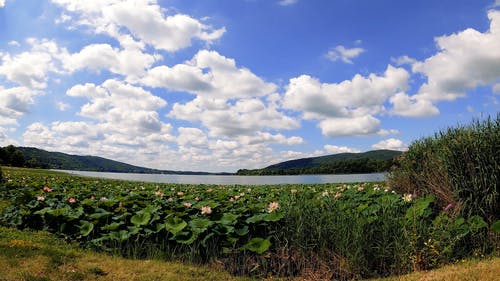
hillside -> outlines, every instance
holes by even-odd
[[[36,148],[30,147],[20,147],[9,146],[1,148],[0,157],[1,162],[8,165],[54,169],[90,171],[107,172],[136,173],[180,174],[210,174],[205,172],[177,171],[152,169],[143,167],[136,166],[96,156],[84,156],[74,155],[58,152],[51,152]]]
[[[403,152],[390,150],[374,150],[361,153],[343,153],[324,156],[296,159],[283,162],[271,165],[262,169],[248,170],[240,170],[236,173],[242,175],[283,175],[306,174],[326,174],[361,173],[383,172],[389,170],[393,163],[393,159]]]

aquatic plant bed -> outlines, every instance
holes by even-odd
[[[0,225],[50,231],[70,241],[76,241],[85,247],[135,258],[153,258],[219,265],[234,274],[265,276],[272,274],[284,276],[315,276],[328,279],[345,279],[384,276],[433,267],[468,256],[489,253],[493,249],[467,242],[476,241],[488,233],[488,226],[481,217],[476,216],[466,219],[434,207],[434,197],[414,198],[409,194],[396,194],[380,183],[301,185],[247,186],[186,185],[141,183],[78,177],[60,173],[38,170],[4,168],[4,182],[0,187]]]

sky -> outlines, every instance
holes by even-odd
[[[448,127],[495,115],[500,111],[500,0],[431,0],[411,1],[389,0],[5,0],[0,0],[0,145],[28,146],[79,155],[95,155],[146,167],[170,170],[221,172],[260,168],[286,160],[346,152],[361,152],[376,149],[406,150],[412,142]]]

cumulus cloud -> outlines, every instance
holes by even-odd
[[[398,93],[390,98],[390,103],[393,104],[393,108],[391,111],[392,114],[409,117],[427,117],[437,115],[439,114],[439,109],[433,105],[429,100],[421,99],[417,96],[409,96],[404,93]]]
[[[326,152],[330,154],[347,153],[356,153],[361,151],[358,149],[344,146],[326,145],[325,144],[324,148]]]
[[[129,34],[138,40],[156,48],[172,52],[191,46],[192,40],[197,39],[209,43],[221,37],[225,31],[224,27],[215,29],[199,20],[184,14],[180,14],[166,15],[163,9],[158,5],[156,0],[130,0],[126,1],[108,0],[104,1],[100,0],[52,0],[52,2],[60,6],[66,10],[66,14],[75,18],[72,22],[75,26],[85,26],[89,27],[96,33],[106,34],[118,40],[123,46],[131,44]],[[123,31],[128,30],[128,34]]]
[[[18,125],[17,118],[18,118],[29,112],[29,108],[34,102],[34,96],[40,94],[38,91],[35,91],[25,87],[4,88],[0,85],[0,126]]]
[[[0,8],[4,7],[5,5],[5,0],[0,0]]]
[[[139,87],[116,80],[111,79],[104,82],[100,87],[90,83],[83,85],[76,85],[67,91],[67,95],[75,97],[86,97],[91,101],[83,106],[80,111],[80,115],[97,120],[109,122],[111,124],[121,124],[129,128],[134,128],[140,131],[150,131],[152,132],[161,130],[162,123],[156,110],[164,107],[167,103],[162,99]]]
[[[364,48],[357,47],[348,49],[341,45],[339,45],[334,48],[328,51],[327,55],[326,53],[326,58],[332,61],[342,60],[344,63],[353,64],[352,58],[353,59],[357,57],[366,50],[362,49]]]
[[[173,90],[184,91],[197,95],[201,95],[217,99],[225,99],[251,97],[263,96],[273,93],[277,87],[272,83],[267,83],[247,69],[242,67],[238,68],[234,59],[226,58],[215,51],[201,50],[189,61],[169,67],[164,65],[156,67],[148,71],[147,76],[141,81],[146,85],[153,87],[160,87]]]
[[[372,148],[375,149],[384,149],[395,150],[404,151],[408,149],[407,145],[404,144],[401,140],[393,138],[388,138],[390,139],[383,140],[377,143],[372,145]]]
[[[129,78],[130,79],[135,80],[144,75],[146,69],[150,68],[152,64],[161,57],[142,52],[140,49],[134,48],[130,48],[122,49],[114,48],[108,44],[92,44],[86,46],[78,52],[65,57],[63,62],[64,68],[71,72],[81,69],[88,68],[86,69],[97,71],[104,69],[116,74],[120,74]]]
[[[427,82],[422,85],[419,90],[416,99],[429,101],[434,103],[441,101],[452,101],[458,98],[466,96],[466,90],[481,86],[488,85],[497,81],[500,77],[500,11],[496,10],[492,10],[487,13],[490,23],[489,31],[481,32],[470,28],[454,34],[442,36],[435,39],[438,50],[436,54],[420,62],[413,64],[413,72],[420,73],[427,78]]]
[[[367,78],[357,74],[350,80],[346,80],[340,83],[322,83],[317,79],[310,76],[304,75],[291,79],[283,99],[283,107],[302,112],[305,119],[320,119],[319,125],[323,134],[331,137],[340,136],[374,134],[380,131],[380,121],[372,115],[384,112],[383,105],[390,97],[407,88],[409,74],[404,68],[396,68],[389,65],[383,75],[370,74]]]
[[[0,76],[5,76],[10,81],[23,87],[35,89],[43,89],[47,87],[48,77],[49,73],[58,73],[61,71],[57,60],[68,51],[65,50],[58,47],[55,41],[45,39],[39,40],[31,38],[26,41],[31,47],[32,50],[13,55],[6,53],[0,53]]]
[[[345,118],[328,118],[324,120],[319,123],[319,127],[320,127],[323,135],[331,137],[346,136],[352,136],[371,135],[375,134],[381,130],[380,124],[380,120],[370,115],[365,115],[365,116]]]

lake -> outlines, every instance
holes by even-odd
[[[263,185],[286,184],[309,184],[332,183],[374,182],[385,181],[386,173],[355,174],[337,175],[301,175],[279,176],[248,176],[226,175],[178,175],[156,174],[117,173],[81,171],[57,170],[60,171],[81,176],[123,180],[149,182],[187,184],[205,184],[228,185]]]

